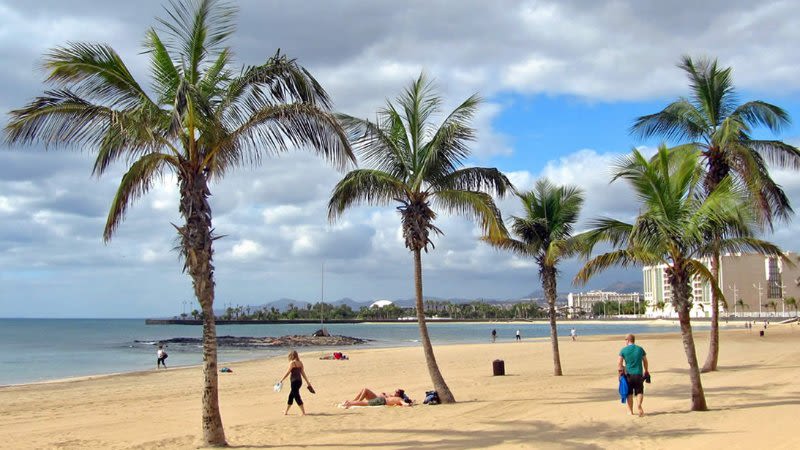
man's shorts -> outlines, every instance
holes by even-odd
[[[644,393],[644,376],[636,374],[628,374],[626,376],[629,388],[629,395],[636,395]]]

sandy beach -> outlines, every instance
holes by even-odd
[[[347,349],[348,361],[320,360],[321,352],[300,353],[317,394],[303,390],[308,416],[302,418],[294,407],[288,417],[283,415],[287,392],[275,393],[271,386],[285,372],[285,358],[230,364],[233,373],[220,375],[220,402],[227,438],[233,448],[346,448],[361,447],[391,449],[432,448],[702,448],[796,448],[800,443],[797,421],[800,387],[797,382],[800,365],[800,328],[796,325],[770,325],[764,338],[743,328],[723,330],[719,372],[702,375],[710,412],[689,412],[689,383],[684,352],[678,334],[639,335],[637,342],[647,350],[654,383],[646,385],[645,418],[629,417],[616,394],[616,355],[624,343],[621,336],[580,337],[576,343],[563,336],[560,343],[564,377],[553,377],[549,341],[541,339],[471,345],[437,346],[439,366],[459,402],[453,405],[340,409],[335,404],[352,396],[363,386],[386,391],[401,387],[420,402],[430,383],[421,348]],[[96,449],[129,448],[195,448],[199,446],[201,369],[193,367],[0,388],[0,448]],[[707,331],[696,332],[698,353],[704,359],[707,347]],[[492,377],[492,360],[504,359],[507,376]]]

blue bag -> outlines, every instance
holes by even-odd
[[[627,403],[627,398],[630,392],[626,376],[623,373],[619,378],[619,388],[618,388],[622,403]]]

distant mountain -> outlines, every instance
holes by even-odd
[[[362,307],[370,305],[370,302],[358,302],[347,297],[330,302],[326,301],[325,303],[331,305],[337,306],[342,305],[346,305],[355,311],[358,311]]]
[[[630,282],[616,281],[602,290],[606,291],[622,293],[639,293],[643,292],[643,286],[642,282]]]
[[[289,304],[293,304],[296,308],[304,308],[310,303],[305,301],[285,298],[283,298],[268,303],[264,306],[273,307],[281,311],[287,311],[289,308]]]

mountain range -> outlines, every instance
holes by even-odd
[[[449,301],[453,303],[467,303],[478,300],[493,304],[518,303],[522,301],[528,301],[532,300],[541,305],[545,304],[544,294],[542,290],[537,290],[525,295],[512,298],[442,298],[426,296],[426,300],[439,301]],[[251,306],[251,308],[256,309],[264,307],[269,308],[273,307],[281,311],[285,311],[289,309],[290,304],[298,308],[306,308],[309,304],[316,303],[316,301],[308,302],[310,301],[286,298],[282,298],[257,306]],[[602,290],[607,291],[625,293],[642,292],[642,282],[626,282],[618,281],[611,284]],[[378,299],[363,302],[359,302],[347,297],[332,301],[327,301],[324,303],[336,306],[344,304],[357,311],[362,307],[368,306]],[[397,306],[405,308],[414,306],[415,301],[412,297],[407,299],[388,299],[394,302]],[[558,294],[558,301],[565,301],[568,293],[564,292]],[[225,312],[221,309],[220,314]]]

